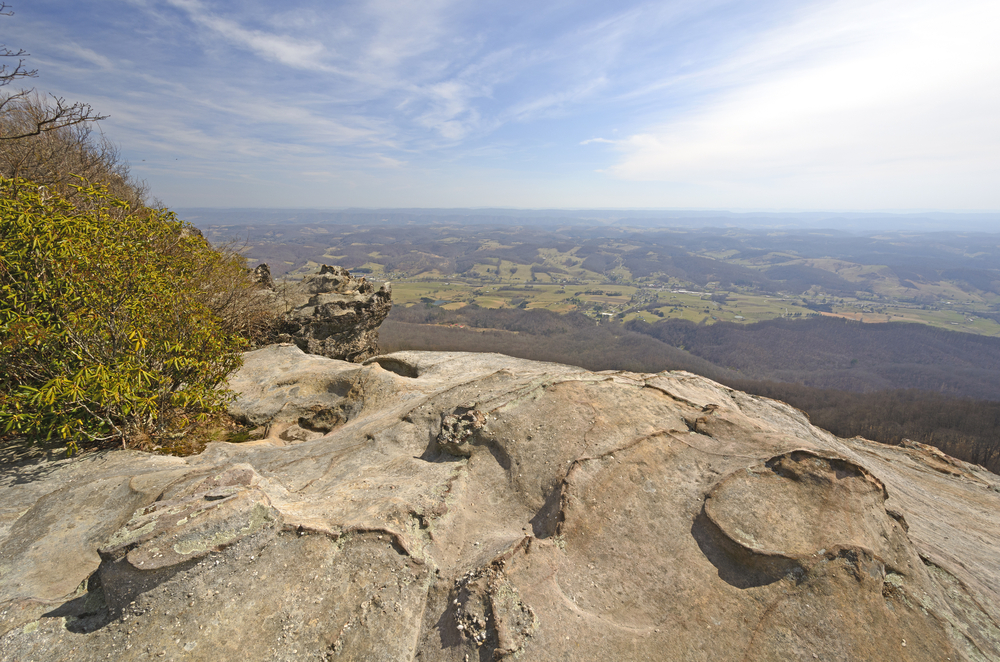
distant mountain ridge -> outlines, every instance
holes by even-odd
[[[175,208],[182,218],[196,224],[261,223],[356,223],[381,222],[453,223],[459,219],[468,224],[515,224],[547,225],[584,224],[644,227],[683,227],[687,228],[724,227],[798,229],[837,229],[847,232],[895,231],[971,231],[994,232],[1000,225],[1000,212],[790,212],[702,210],[592,209],[431,208],[339,209],[214,208]]]

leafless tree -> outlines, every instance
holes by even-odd
[[[31,70],[27,69],[24,63],[24,57],[30,55],[22,49],[14,51],[5,45],[0,44],[0,57],[14,58],[18,58],[18,64],[12,67],[5,63],[0,66],[0,86],[6,85],[17,79],[37,76],[37,70]],[[13,12],[6,3],[0,3],[0,15],[5,16],[12,16]]]
[[[147,203],[148,189],[145,183],[131,174],[128,163],[122,158],[116,145],[95,130],[92,121],[67,124],[32,133],[33,129],[53,114],[52,106],[44,96],[34,92],[22,97],[19,103],[0,112],[0,134],[22,136],[16,140],[0,141],[0,175],[11,178],[29,180],[38,185],[45,185],[65,196],[74,197],[71,185],[80,183],[74,176],[90,182],[104,184],[114,196],[129,202],[134,208]]]
[[[146,203],[148,192],[147,185],[130,174],[127,162],[122,159],[116,146],[94,129],[94,123],[107,117],[94,112],[90,105],[82,103],[68,103],[63,98],[38,93],[33,88],[14,92],[0,91],[0,176],[28,180],[72,199],[75,195],[72,185],[82,180],[105,185],[113,195],[129,202],[134,209]],[[0,63],[16,59],[16,64],[0,64],[0,88],[38,74],[24,63],[27,52],[0,45]],[[0,16],[12,16],[9,5],[0,1]]]
[[[12,141],[39,135],[45,132],[104,119],[108,116],[96,113],[90,105],[81,102],[69,103],[63,98],[52,96],[50,101],[44,104],[38,104],[34,89],[0,93],[0,117],[20,109],[26,104],[31,105],[36,110],[40,107],[46,109],[44,113],[33,113],[33,121],[27,124],[21,122],[15,123],[17,127],[7,122],[0,124],[0,141]],[[0,58],[17,59],[16,64],[7,64],[7,60],[0,60],[5,63],[0,66],[0,88],[9,85],[21,79],[37,77],[37,70],[28,68],[24,59],[30,54],[22,49],[14,50],[0,43]],[[0,16],[9,16],[13,15],[9,5],[0,1]]]

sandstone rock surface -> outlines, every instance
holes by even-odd
[[[378,344],[378,328],[391,310],[391,285],[386,281],[377,290],[366,278],[354,278],[342,267],[323,265],[317,274],[307,276],[300,282],[283,286],[275,290],[274,302],[282,317],[277,329],[276,340],[295,344],[308,353],[355,362],[361,362],[379,353]],[[271,277],[269,270],[265,273],[258,267],[255,274],[262,284]]]
[[[233,412],[272,429],[267,439],[240,444],[213,443],[202,455],[180,459],[113,450],[72,459],[8,452],[0,481],[0,660],[740,660],[998,660],[1000,651],[1000,477],[922,446],[888,447],[861,439],[839,439],[810,425],[804,414],[787,405],[737,392],[688,373],[603,373],[494,355],[408,352],[373,358],[362,365],[306,355],[290,344],[252,351],[230,384],[241,393]]]

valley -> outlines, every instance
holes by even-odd
[[[391,281],[393,309],[379,331],[383,352],[413,349],[490,352],[599,370],[625,370],[648,373],[683,369],[753,394],[780,399],[806,412],[815,423],[844,438],[859,435],[891,445],[911,440],[930,444],[960,458],[1000,471],[1000,247],[1000,235],[981,232],[849,232],[811,227],[656,226],[646,219],[439,215],[395,212],[260,214],[235,210],[217,214],[204,211],[188,216],[211,241],[234,243],[253,265],[265,261],[279,280],[295,281],[323,264],[338,264],[373,281]]]
[[[396,306],[430,305],[452,310],[471,305],[489,308],[545,309],[558,313],[579,312],[601,321],[684,319],[703,325],[724,321],[746,325],[770,319],[832,316],[868,323],[908,322],[981,335],[1000,336],[1000,235],[981,233],[889,233],[855,234],[834,230],[790,230],[722,228],[650,228],[615,225],[564,225],[550,221],[540,224],[457,222],[446,216],[416,221],[404,217],[390,221],[345,223],[337,218],[309,222],[213,223],[211,216],[193,219],[213,242],[236,241],[251,264],[267,262],[276,278],[298,279],[325,263],[342,265],[375,281],[391,280]]]

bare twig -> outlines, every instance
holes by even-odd
[[[0,126],[0,141],[16,140],[39,135],[44,132],[105,119],[109,116],[97,114],[90,105],[80,102],[68,104],[64,98],[52,96],[52,103],[45,105],[46,114],[36,114],[26,123],[22,123],[16,128],[9,127],[5,124]],[[24,90],[0,98],[0,115],[12,111],[12,105],[27,100],[34,90]]]
[[[15,130],[5,121],[0,129],[0,141],[12,141],[39,135],[44,132],[85,123],[95,122],[108,117],[97,114],[89,104],[79,102],[70,104],[60,97],[52,97],[52,103],[43,104],[48,113],[34,117],[32,123],[22,124]],[[25,63],[25,58],[31,54],[22,49],[14,50],[0,43],[0,58],[17,58],[16,65],[0,64],[0,87],[8,85],[19,79],[37,77],[37,70],[28,68]],[[0,99],[0,118],[5,116],[31,97],[33,90],[23,90],[15,93],[3,95]],[[8,4],[0,2],[0,16],[13,16]]]

